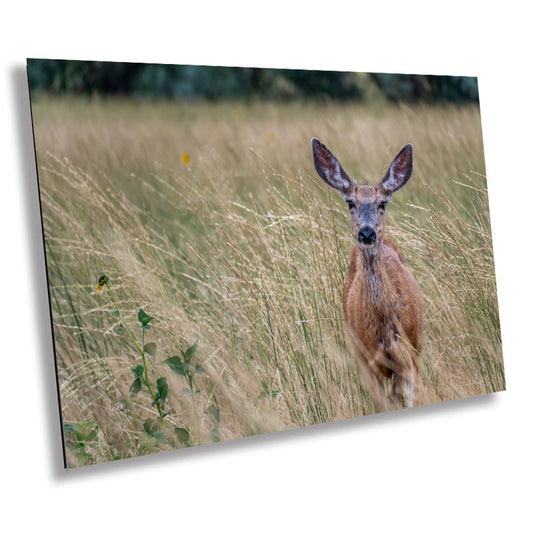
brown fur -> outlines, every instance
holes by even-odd
[[[343,293],[343,308],[358,358],[376,406],[380,410],[386,410],[384,382],[387,378],[393,378],[392,389],[390,397],[393,407],[402,407],[405,382],[411,380],[413,387],[413,401],[415,405],[418,388],[418,358],[423,346],[423,319],[421,294],[413,275],[404,263],[399,253],[397,244],[385,237],[379,254],[369,262],[356,245],[352,250],[349,270]],[[371,282],[368,270],[373,270]]]
[[[352,250],[350,264],[343,294],[343,308],[365,384],[378,410],[415,405],[418,391],[418,361],[423,345],[423,311],[421,294],[414,277],[401,258],[398,246],[384,235],[384,214],[391,195],[405,185],[411,176],[412,166],[412,145],[406,145],[393,161],[383,180],[376,186],[358,185],[351,180],[332,153],[315,138],[312,143],[316,170],[326,183],[340,192],[350,208],[353,235],[356,244]],[[390,392],[386,395],[387,381],[390,380]]]

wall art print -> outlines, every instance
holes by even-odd
[[[66,468],[75,467],[206,444],[501,391],[505,386],[481,126],[476,78],[460,77],[31,59],[27,62]]]

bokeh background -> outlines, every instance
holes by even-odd
[[[461,103],[478,101],[478,87],[476,77],[374,73],[362,73],[284,69],[154,64],[61,60],[36,60],[28,59],[29,82],[35,96],[40,94],[103,95],[128,96],[143,99],[166,98],[195,100],[202,99],[210,101],[217,100],[259,99],[276,100],[326,99],[331,100],[352,101],[381,98],[389,102],[444,102]]]

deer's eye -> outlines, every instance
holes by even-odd
[[[382,202],[378,207],[378,209],[383,210],[381,211],[385,210],[385,208],[387,204],[386,202]]]
[[[347,203],[350,210],[355,207],[355,204],[350,200],[348,200]]]

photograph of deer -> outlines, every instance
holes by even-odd
[[[505,384],[481,122],[476,78],[447,76],[31,59],[28,71],[63,442],[64,464],[70,468],[215,443],[491,393],[505,388]],[[335,150],[336,157],[316,139],[315,134]]]
[[[408,143],[393,160],[384,178],[376,186],[355,184],[349,177],[336,158],[321,142],[314,138],[312,144],[315,167],[319,175],[328,185],[341,193],[350,210],[352,231],[355,245],[351,254],[350,265],[343,293],[343,308],[365,383],[378,411],[415,406],[418,386],[418,359],[423,343],[423,310],[421,294],[415,278],[401,258],[398,247],[394,242],[384,236],[384,221],[385,209],[392,195],[406,184],[411,176],[413,164],[412,145]],[[387,398],[385,392],[388,379],[392,388]]]

